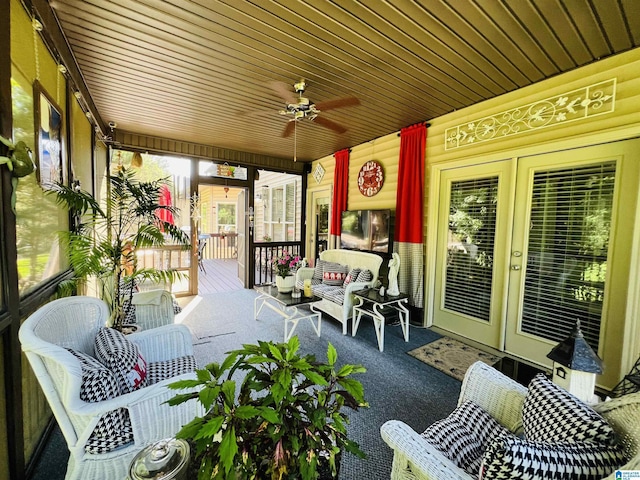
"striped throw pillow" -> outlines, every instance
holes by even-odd
[[[323,275],[323,283],[327,285],[336,286],[342,286],[349,270],[349,266],[344,266],[339,264],[329,263],[324,266]]]

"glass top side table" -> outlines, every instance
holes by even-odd
[[[365,314],[372,317],[380,352],[384,351],[384,330],[386,319],[386,315],[397,312],[405,342],[409,342],[409,312],[404,304],[408,303],[408,295],[402,293],[398,296],[380,295],[379,291],[374,289],[365,289],[354,292],[355,299],[358,303],[353,305],[352,318],[352,336],[355,336],[363,314]]]

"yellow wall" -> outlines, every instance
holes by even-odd
[[[83,189],[90,192],[92,191],[92,148],[91,141],[93,134],[93,130],[92,126],[86,117],[80,106],[75,98],[73,98],[71,111],[72,131],[73,133],[71,141],[71,164],[74,177],[80,181]]]
[[[636,137],[640,135],[640,48],[630,51],[516,91],[434,119],[427,119],[431,125],[427,132],[424,226],[425,246],[427,253],[425,263],[426,315],[429,311],[429,300],[433,290],[433,261],[435,249],[435,236],[428,233],[435,230],[435,222],[430,223],[430,213],[438,204],[437,191],[432,192],[430,183],[433,165],[474,165],[494,160],[540,154]],[[616,100],[614,112],[499,139],[450,150],[445,150],[445,133],[448,128],[600,82],[616,77]],[[350,157],[348,209],[395,208],[397,170],[400,139],[395,133],[352,148]],[[633,283],[624,307],[627,320],[622,330],[607,332],[607,343],[612,344],[611,336],[615,336],[621,352],[618,364],[611,366],[617,378],[629,369],[640,353],[640,327],[636,318],[640,312],[640,281]],[[357,174],[363,163],[371,159],[378,160],[385,168],[385,183],[380,193],[370,199],[363,197],[357,189]],[[633,245],[629,245],[629,251],[621,252],[619,256],[633,262],[627,281],[632,282],[637,275],[639,264],[640,222],[634,203],[627,211],[636,221]],[[313,162],[311,172],[319,162],[328,171],[321,185],[317,185],[313,177],[309,176],[309,189],[333,184],[334,160],[331,155]],[[611,378],[606,382],[613,387]]]
[[[496,160],[528,156],[577,148],[640,136],[640,65],[640,48],[631,51],[465,109],[431,120],[427,142],[427,173],[432,175],[434,166],[474,165]],[[613,112],[498,139],[449,150],[445,150],[446,130],[456,126],[573,90],[608,80],[616,77],[616,100]],[[612,388],[623,374],[629,370],[640,352],[640,342],[635,335],[624,334],[637,329],[635,315],[630,314],[630,306],[637,305],[640,299],[633,291],[627,296],[627,284],[636,274],[638,265],[629,269],[630,259],[638,248],[637,234],[636,240],[612,252],[609,265],[612,270],[616,266],[616,278],[609,281],[609,287],[615,287],[615,296],[610,293],[604,307],[605,329],[600,354],[607,356],[605,374],[599,377],[599,383],[606,388]],[[436,225],[434,219],[437,206],[437,193],[427,196],[425,204],[426,281],[426,303],[430,305],[433,301],[435,242]],[[626,198],[623,223],[640,220],[636,211],[637,190],[632,198]],[[437,184],[426,185],[436,190]],[[626,322],[616,322],[621,318],[626,318]]]

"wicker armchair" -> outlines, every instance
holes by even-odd
[[[173,300],[173,295],[169,292],[164,290],[162,291],[150,290],[143,292],[133,294],[132,303],[135,307],[135,323],[145,330],[162,326],[169,325],[174,323],[175,315]],[[147,295],[154,292],[158,292],[157,300],[150,303],[141,303],[137,300],[142,296]]]
[[[394,451],[391,479],[466,480],[473,478],[445,457],[440,452],[423,440],[421,436],[402,421],[390,420],[381,427],[382,438]],[[482,362],[476,362],[468,369],[462,384],[458,405],[466,401],[472,401],[481,407],[500,423],[513,432],[519,431],[522,425],[521,414],[526,392],[526,388]]]
[[[91,297],[70,297],[57,300],[45,305],[27,319],[20,328],[19,336],[23,351],[36,375],[64,436],[70,452],[66,480],[89,479],[125,478],[132,458],[143,448],[155,441],[172,436],[185,424],[202,413],[195,401],[176,406],[163,403],[177,393],[168,389],[167,384],[180,379],[195,378],[195,373],[180,375],[111,399],[92,403],[81,400],[82,368],[77,358],[66,349],[70,348],[94,356],[94,338],[109,316],[105,302]],[[146,362],[158,362],[193,354],[191,335],[186,326],[171,325],[130,335],[128,339],[137,344]],[[121,408],[128,409],[134,441],[109,453],[91,454],[86,452],[85,445],[103,414]]]
[[[409,426],[400,421],[390,420],[381,427],[382,438],[394,451],[391,480],[413,480],[417,479],[434,480],[470,480],[474,478],[458,467],[434,448]],[[458,405],[469,399],[481,407],[500,423],[514,433],[520,433],[522,426],[522,409],[527,389],[523,386],[482,362],[477,362],[468,369],[462,384]],[[599,404],[593,407],[607,419],[620,436],[631,460],[621,469],[634,470],[640,469],[640,392]],[[613,473],[605,480],[614,480]]]

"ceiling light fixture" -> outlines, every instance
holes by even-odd
[[[131,162],[131,166],[135,168],[141,168],[143,165],[143,160],[142,156],[140,152],[134,152],[133,155]]]

